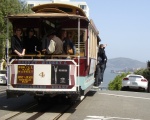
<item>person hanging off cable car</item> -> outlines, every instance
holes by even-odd
[[[100,86],[103,81],[103,77],[105,69],[106,69],[107,57],[105,51],[105,46],[106,48],[107,44],[101,44],[99,45],[98,56],[98,63],[96,67],[95,76],[95,81],[94,86],[98,87],[99,86]]]

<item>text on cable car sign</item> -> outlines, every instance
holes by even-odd
[[[20,84],[33,84],[33,80],[34,66],[32,65],[18,65],[18,70],[17,79],[17,83]]]

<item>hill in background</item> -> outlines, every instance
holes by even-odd
[[[122,69],[127,68],[146,68],[147,67],[147,63],[141,62],[137,60],[135,60],[128,58],[118,57],[120,58],[108,59],[107,66],[107,67],[114,68],[124,68]]]

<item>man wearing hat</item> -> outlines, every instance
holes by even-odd
[[[98,86],[102,84],[101,83],[103,82],[103,77],[105,69],[106,69],[107,57],[105,53],[105,50],[104,50],[107,45],[108,44],[101,44],[99,45],[98,56],[98,63],[96,67],[95,77],[95,81],[94,86]]]
[[[52,31],[48,33],[47,36],[47,41],[46,48],[45,48],[41,51],[46,52],[48,53],[46,54],[62,54],[63,50],[63,44],[62,40],[58,37],[56,36],[56,32],[54,31]]]

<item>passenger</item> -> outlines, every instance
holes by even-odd
[[[65,49],[64,51],[64,46],[65,40],[67,37],[67,31],[66,30],[62,30],[60,36],[61,39],[63,43],[63,53],[61,54],[66,54]]]
[[[47,34],[45,34],[42,39],[42,54],[47,54],[47,51],[46,51],[50,42],[48,39]]]
[[[69,31],[67,37],[68,38],[64,38],[63,49],[66,55],[67,54],[71,55],[75,54],[75,47],[72,41],[72,35]]]
[[[103,83],[103,78],[104,72],[106,68],[107,58],[105,51],[106,50],[104,50],[107,45],[108,44],[100,44],[98,52],[98,63],[96,67],[95,76],[95,81],[94,86],[98,86],[101,85],[102,81]]]
[[[42,52],[46,52],[48,54],[62,54],[63,52],[63,44],[62,40],[58,37],[57,38],[56,33],[57,32],[53,31],[49,33],[48,32],[47,39],[47,44],[46,45],[47,47],[42,50]]]
[[[11,37],[11,44],[12,54],[15,54],[19,56],[19,57],[23,57],[25,54],[26,49],[25,49],[22,37],[22,30],[20,28],[16,28],[15,30],[15,34]]]
[[[61,36],[60,37],[63,43],[64,43],[64,42],[67,37],[67,31],[66,30],[62,30],[61,32]]]
[[[27,28],[27,37],[26,35],[25,39],[24,43],[25,42],[26,53],[29,54],[33,54],[40,53],[40,42],[36,36],[35,37],[35,32],[33,28],[29,28],[28,30]]]

